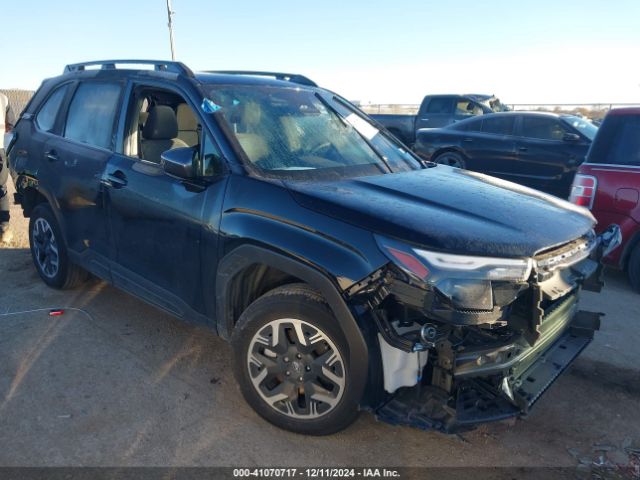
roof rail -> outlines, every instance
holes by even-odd
[[[126,59],[120,59],[118,60],[112,60],[92,61],[66,65],[63,74],[72,72],[83,71],[89,66],[100,66],[102,70],[114,70],[118,64],[133,65],[152,65],[155,71],[162,71],[180,74],[190,77],[194,76],[193,72],[185,65],[181,62],[173,61],[142,60]]]
[[[294,83],[315,87],[319,87],[316,83],[304,75],[287,73],[277,72],[255,71],[220,70],[210,70],[205,73],[213,73],[237,75],[258,76],[274,77],[275,79],[287,81]]]

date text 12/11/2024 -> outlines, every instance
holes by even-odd
[[[233,470],[233,477],[237,478],[304,478],[400,478],[399,470],[383,468],[325,468],[237,468]]]

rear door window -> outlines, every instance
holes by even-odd
[[[56,89],[47,99],[37,114],[35,121],[39,129],[46,132],[50,132],[54,129],[57,116],[70,84],[66,84]]]
[[[444,114],[449,113],[453,113],[454,99],[451,97],[436,97],[431,99],[427,107],[427,113]]]
[[[487,117],[483,118],[481,131],[484,133],[499,135],[512,135],[514,130],[515,118],[513,115],[502,115],[494,117]]]
[[[640,166],[640,116],[632,116],[614,115],[606,119],[603,125],[598,133],[589,156],[589,163],[598,163],[633,166]]]
[[[119,104],[120,96],[122,88],[120,84],[101,82],[85,82],[79,86],[71,102],[69,108],[64,136],[72,140],[107,149],[112,148],[113,140],[114,123]]]
[[[542,116],[522,116],[522,137],[544,140],[561,141],[567,131],[560,121],[556,119]]]
[[[461,131],[480,132],[482,124],[482,119],[478,118],[471,120],[466,120],[455,124],[450,127],[451,129]]]

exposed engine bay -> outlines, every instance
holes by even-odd
[[[530,259],[455,258],[451,255],[411,250],[386,238],[379,242],[394,261],[350,290],[352,301],[365,304],[376,326],[382,361],[384,384],[389,399],[375,410],[379,418],[394,424],[409,424],[422,428],[449,432],[471,427],[477,424],[526,414],[540,396],[590,342],[599,328],[601,313],[578,311],[578,300],[581,289],[599,291],[603,285],[600,259],[620,243],[620,231],[616,225],[597,238],[593,232],[570,243],[544,251]]]

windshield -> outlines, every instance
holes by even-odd
[[[577,130],[591,141],[594,139],[598,129],[596,126],[587,119],[575,116],[563,116],[561,119],[570,125]]]
[[[420,169],[421,165],[413,155],[384,134],[353,107],[329,93],[320,94],[308,89],[249,85],[227,85],[212,87],[209,94],[217,110],[217,115],[243,152],[250,167],[260,175],[306,179],[325,179],[329,177],[339,178],[389,173]]]

